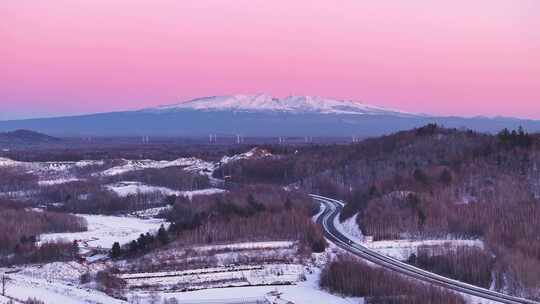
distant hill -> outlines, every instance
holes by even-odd
[[[292,96],[281,98],[261,94],[259,95],[237,95],[204,97],[175,104],[132,111],[115,112],[65,117],[4,121],[0,121],[0,131],[19,129],[30,129],[56,136],[138,136],[142,135],[161,136],[208,136],[208,134],[222,134],[252,136],[350,136],[371,137],[422,126],[432,122],[451,128],[468,128],[483,132],[497,132],[504,128],[514,129],[521,125],[530,132],[540,132],[540,121],[499,117],[494,118],[482,117],[446,117],[412,113],[362,103],[357,101],[333,99],[309,96]]]
[[[0,133],[0,144],[11,145],[27,145],[34,144],[53,143],[61,141],[59,138],[53,137],[48,135],[33,131],[20,129],[15,131]]]

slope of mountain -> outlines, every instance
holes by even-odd
[[[0,133],[0,144],[17,145],[36,144],[45,143],[58,142],[60,139],[43,134],[28,130],[24,130],[20,129],[10,132]]]
[[[409,113],[366,104],[350,100],[342,100],[330,99],[314,96],[289,96],[281,99],[265,94],[257,95],[244,95],[216,96],[200,98],[177,104],[161,106],[154,108],[147,109],[144,111],[156,113],[171,111],[191,110],[210,111],[256,112],[277,112],[303,114],[307,113],[326,114],[358,114],[371,115],[392,114],[397,116],[402,115],[414,115]]]
[[[235,95],[200,98],[176,104],[133,111],[116,112],[66,117],[4,121],[0,121],[0,131],[7,131],[17,129],[30,129],[58,136],[137,136],[141,135],[162,136],[206,136],[210,134],[239,134],[247,136],[375,136],[420,126],[431,122],[450,127],[464,127],[486,132],[495,132],[505,128],[516,128],[521,125],[531,132],[540,130],[540,121],[497,117],[497,118],[476,117],[472,118],[454,117],[440,117],[411,113],[374,106],[348,100],[340,100],[306,96],[292,96],[284,98],[278,98],[267,95]]]

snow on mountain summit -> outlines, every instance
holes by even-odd
[[[148,109],[145,111],[162,112],[184,110],[217,111],[258,112],[269,111],[278,112],[301,113],[338,114],[409,114],[409,113],[388,109],[382,107],[364,104],[356,101],[332,99],[313,96],[290,96],[283,98],[279,98],[264,94],[256,95],[240,95],[218,96],[199,98],[171,105],[166,105]]]

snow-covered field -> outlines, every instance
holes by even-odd
[[[87,215],[82,214],[80,216],[86,219],[88,226],[88,231],[75,233],[59,233],[45,234],[41,235],[41,241],[63,239],[71,241],[78,240],[81,247],[100,248],[111,248],[113,243],[118,242],[122,245],[138,238],[141,233],[145,233],[151,231],[155,231],[163,224],[167,225],[163,219],[143,219],[135,217],[121,216]]]
[[[126,181],[108,185],[105,187],[120,196],[123,197],[140,193],[151,193],[158,192],[164,195],[168,195],[185,196],[191,199],[193,196],[200,195],[209,195],[221,193],[225,192],[225,190],[216,188],[211,188],[198,190],[188,191],[179,191],[164,187],[153,186],[149,185],[139,182],[127,181]]]
[[[261,298],[276,299],[272,294],[279,294],[281,299],[293,302],[295,304],[353,304],[363,303],[362,299],[358,298],[345,298],[327,293],[321,290],[318,286],[319,271],[315,269],[312,273],[306,273],[306,281],[299,282],[295,285],[279,286],[232,287],[228,288],[208,289],[196,291],[184,292],[164,292],[159,295],[163,299],[175,298],[181,303],[220,303],[220,301],[226,302],[227,299],[251,298]],[[148,300],[148,293],[139,293],[142,299]],[[279,302],[283,304],[288,302]]]
[[[268,285],[293,285],[300,281],[304,275],[304,266],[297,264],[266,264],[264,265],[227,266],[198,269],[193,269],[182,271],[156,272],[145,273],[127,274],[120,275],[121,278],[127,281],[127,287],[131,290],[171,290],[175,291],[204,289],[213,288]]]
[[[32,297],[45,302],[45,304],[81,304],[85,303],[96,304],[108,304],[127,303],[123,301],[115,299],[103,293],[93,289],[87,288],[80,288],[73,284],[68,284],[57,281],[48,281],[44,279],[37,278],[33,278],[29,276],[17,274],[14,274],[9,276],[11,280],[6,289],[7,294],[18,299],[25,300]]]

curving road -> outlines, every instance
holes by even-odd
[[[326,238],[336,245],[352,254],[365,259],[373,263],[413,278],[462,293],[497,302],[513,304],[533,303],[538,304],[539,302],[507,295],[451,279],[423,270],[382,254],[376,252],[359,244],[354,242],[344,235],[335,227],[334,222],[339,215],[344,205],[343,202],[333,199],[318,195],[311,195],[311,197],[325,207],[323,212],[318,216],[317,221],[323,228]]]

